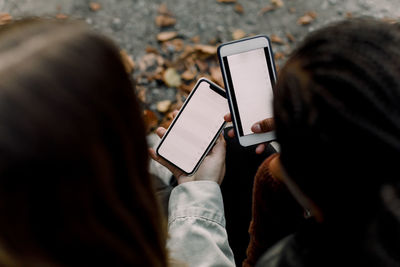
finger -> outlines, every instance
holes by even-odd
[[[266,147],[265,144],[261,144],[257,146],[255,152],[257,153],[255,154],[259,154],[263,153]]]
[[[161,138],[163,137],[167,130],[163,127],[158,127],[156,130],[156,134]]]
[[[234,130],[232,129],[230,129],[227,134],[229,137],[233,138],[235,135]]]
[[[251,127],[251,130],[255,133],[263,133],[271,131],[275,129],[274,121],[273,118],[269,118],[264,120],[263,120],[256,123]]]
[[[174,110],[172,113],[172,117],[175,118],[179,112],[178,110]]]
[[[221,156],[225,155],[226,148],[226,144],[225,140],[222,135],[223,134],[220,134],[210,154],[214,155],[212,156],[217,155]]]
[[[232,122],[231,114],[229,113],[225,115],[224,116],[224,120],[227,122]]]
[[[149,148],[148,150],[151,158],[159,163],[165,167],[177,178],[181,176],[183,174],[182,171],[181,171],[157,155],[154,149],[153,148]]]

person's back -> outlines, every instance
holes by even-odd
[[[303,228],[299,232],[281,241],[261,258],[256,266],[400,266],[400,173],[397,165],[400,155],[400,27],[373,20],[359,19],[344,22],[325,28],[310,35],[292,55],[280,74],[276,89],[274,111],[277,137],[281,147],[280,158],[289,186],[312,206],[317,222]]]
[[[82,23],[52,20],[37,20],[31,19],[17,22],[0,28],[0,229],[0,266],[114,266],[118,265],[147,266],[167,266],[166,239],[166,224],[160,212],[148,172],[148,156],[144,127],[139,106],[134,95],[133,87],[121,61],[118,49],[108,40],[89,30]]]

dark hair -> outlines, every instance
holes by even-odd
[[[277,138],[281,145],[281,161],[289,175],[300,187],[322,210],[327,223],[340,224],[353,230],[357,228],[362,232],[369,231],[373,225],[379,225],[376,235],[383,242],[388,254],[399,261],[400,219],[399,213],[400,171],[398,162],[400,158],[400,27],[371,19],[355,19],[338,23],[312,33],[294,52],[281,72],[276,88],[274,108]],[[387,194],[388,187],[391,193],[390,201]]]
[[[107,265],[166,266],[166,225],[159,208],[148,172],[148,157],[144,123],[141,118],[141,111],[133,91],[134,87],[124,68],[118,50],[111,41],[89,30],[83,23],[67,21],[30,19],[16,22],[0,29],[0,245],[0,264],[31,265],[72,265],[76,266]]]

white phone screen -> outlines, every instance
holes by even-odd
[[[239,128],[239,133],[242,137],[244,135],[253,134],[251,127],[253,124],[264,119],[273,117],[273,104],[272,106],[273,96],[272,83],[273,79],[270,75],[268,68],[272,69],[272,66],[267,65],[272,63],[266,59],[269,55],[267,48],[260,48],[249,51],[232,55],[226,57],[225,66],[228,71],[228,78],[234,93],[232,95],[236,102],[237,109],[239,115],[237,119]]]
[[[196,90],[188,101],[183,110],[178,116],[167,135],[158,149],[158,153],[165,158],[183,170],[187,173],[191,173],[206,151],[214,138],[224,123],[223,116],[229,112],[228,104],[226,98],[222,96],[210,88],[210,84],[206,82],[201,82]]]

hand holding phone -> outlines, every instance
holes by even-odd
[[[153,148],[149,148],[149,152],[152,159],[158,162],[162,165],[169,169],[177,180],[179,184],[192,181],[197,181],[204,180],[213,181],[219,184],[221,184],[225,175],[225,164],[226,144],[224,139],[222,135],[220,135],[217,140],[214,146],[210,152],[203,161],[195,174],[191,176],[186,175],[183,171],[168,162],[162,158],[158,156]],[[163,127],[159,127],[156,131],[157,135],[161,138],[164,136],[167,130]],[[176,110],[173,114],[174,118],[179,113]]]
[[[222,44],[218,49],[218,55],[226,89],[231,115],[230,119],[233,123],[234,129],[239,142],[243,146],[249,146],[274,140],[275,136],[273,131],[265,131],[271,127],[265,124],[270,124],[273,120],[273,111],[272,107],[273,91],[273,86],[276,80],[276,74],[270,42],[266,36],[256,36]]]
[[[163,137],[156,150],[156,156],[175,168],[179,170],[184,174],[189,176],[194,174],[213,147],[225,125],[223,117],[228,111],[228,106],[224,90],[207,79],[202,78],[197,83],[183,105],[181,109],[176,116],[167,131],[161,129],[158,135]]]
[[[272,131],[276,130],[275,129],[274,119],[272,118],[268,118],[261,121],[255,123],[251,128],[251,130],[255,133],[266,133]],[[256,154],[261,154],[266,148],[266,143],[260,143],[262,144],[258,144],[255,150]],[[232,122],[231,114],[229,113],[224,116],[224,120],[227,122]],[[232,138],[235,137],[234,129],[230,129],[227,133],[228,136]]]

